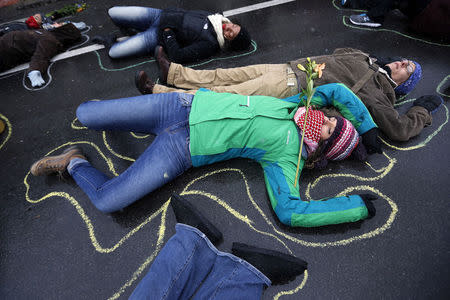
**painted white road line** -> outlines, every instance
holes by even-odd
[[[271,0],[273,1],[268,1],[256,4],[243,7],[226,11],[223,12],[223,15],[226,17],[232,16],[244,13],[261,9],[278,5],[290,2],[294,2],[296,0]]]
[[[80,55],[89,52],[102,49],[104,48],[104,46],[99,44],[94,44],[89,46],[64,52],[55,56],[51,59],[51,62],[53,62]],[[0,73],[0,76],[8,75],[9,74],[23,70],[27,69],[29,67],[29,63],[25,63],[15,67],[2,73]]]
[[[232,16],[273,6],[295,1],[296,0],[272,0],[268,1],[235,9],[224,11],[223,14],[225,17]],[[99,44],[94,44],[89,46],[65,52],[58,55],[52,58],[51,62],[57,61],[68,58],[80,55],[97,50],[103,49],[105,47]],[[15,67],[2,73],[0,73],[0,77],[6,75],[27,69],[30,65],[27,63]],[[122,37],[117,40],[122,41],[128,37]]]

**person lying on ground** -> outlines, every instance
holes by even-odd
[[[342,160],[352,155],[359,159],[365,159],[367,155],[359,135],[364,135],[376,127],[369,113],[360,100],[343,84],[331,84],[318,87],[311,103],[321,107],[334,104],[346,118],[327,118],[321,111],[311,112],[305,132],[306,137],[300,163],[299,158],[301,135],[298,127],[304,117],[303,107],[296,109],[300,101],[298,96],[283,100],[265,96],[245,96],[200,90],[194,95],[178,93],[156,94],[102,101],[87,101],[77,108],[77,118],[83,125],[96,130],[120,130],[155,134],[156,138],[140,157],[124,172],[112,179],[93,167],[85,158],[80,148],[76,146],[66,149],[61,155],[45,157],[32,164],[31,173],[36,176],[67,170],[97,208],[103,212],[113,212],[124,208],[151,192],[176,178],[193,166],[197,167],[234,158],[248,158],[259,162],[263,169],[268,193],[272,206],[280,221],[289,226],[309,227],[358,221],[367,218],[373,212],[369,201],[358,195],[343,196],[319,201],[301,201],[296,183],[298,172],[304,165],[324,167],[328,160]]]
[[[122,28],[139,30],[137,34],[121,42],[115,43],[116,37],[112,35],[94,37],[93,41],[105,44],[106,48],[110,47],[109,56],[115,59],[133,56],[152,55],[157,45],[162,45],[169,56],[171,60],[181,63],[194,61],[210,57],[222,50],[238,51],[247,49],[251,43],[250,35],[244,27],[233,23],[222,15],[204,11],[193,11],[176,8],[160,9],[146,7],[128,6],[117,6],[109,9],[108,13],[114,23]]]
[[[176,232],[167,242],[158,254],[147,273],[134,290],[129,299],[191,299],[194,295],[198,299],[235,299],[238,294],[240,299],[261,299],[264,289],[271,285],[285,284],[293,280],[307,269],[307,262],[294,256],[271,250],[236,242],[232,244],[232,254],[220,251],[216,247],[222,239],[222,233],[188,201],[179,195],[172,195],[170,203],[178,223],[175,226]]]
[[[432,119],[431,115],[444,101],[436,95],[428,95],[421,97],[415,101],[413,106],[404,114],[399,114],[394,106],[399,96],[407,94],[412,91],[421,78],[422,70],[420,64],[414,61],[402,58],[376,58],[357,49],[345,48],[339,48],[334,51],[332,55],[310,57],[318,63],[325,63],[322,77],[315,80],[316,86],[336,82],[345,84],[362,100],[382,132],[393,141],[406,141],[420,133],[426,125],[430,125]],[[177,87],[173,88],[158,84],[154,84],[143,71],[138,71],[136,77],[136,85],[141,93],[156,93],[177,92],[194,93],[198,89],[203,87],[218,92],[226,92],[244,95],[265,95],[280,98],[284,98],[297,94],[301,89],[306,87],[306,75],[296,66],[300,63],[304,66],[307,59],[303,58],[283,64],[263,64],[227,69],[205,70],[194,70],[172,62],[166,57],[162,49],[157,49],[157,58],[160,69],[160,80],[168,85]],[[380,145],[373,149],[369,147],[368,151],[381,152]]]
[[[351,15],[350,20],[353,24],[368,27],[379,27],[383,25],[385,18],[389,12],[395,9],[399,9],[404,15],[408,17],[409,28],[415,32],[429,35],[433,37],[448,41],[450,37],[450,1],[446,0],[402,0],[398,1],[390,0],[343,0],[342,5],[347,8],[358,9],[367,9],[369,12],[356,15]]]
[[[41,29],[37,30],[14,31],[6,34],[0,38],[0,72],[10,69],[22,63],[30,62],[29,68],[26,72],[32,86],[35,87],[42,86],[45,82],[42,76],[47,69],[52,57],[78,42],[81,38],[81,33],[73,24],[69,23],[58,27],[50,31]]]
[[[19,31],[33,29],[39,29],[52,30],[63,25],[68,23],[72,23],[80,30],[86,29],[86,24],[83,22],[72,22],[68,21],[60,22],[55,22],[49,18],[46,17],[39,13],[29,17],[25,22],[12,22],[0,25],[0,37],[9,32],[15,31]]]

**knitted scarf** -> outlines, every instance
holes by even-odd
[[[225,45],[225,40],[223,34],[222,24],[225,23],[231,23],[231,21],[227,18],[220,14],[213,14],[215,15],[210,15],[209,14],[208,19],[213,26],[214,29],[216,33],[218,43],[219,43],[221,49],[224,49]]]
[[[318,110],[309,109],[309,111],[305,129],[304,142],[306,146],[308,154],[314,152],[318,147],[319,142],[321,137],[321,129],[323,125],[324,121],[324,113]],[[299,128],[302,132],[304,124],[306,111],[305,107],[300,107],[297,111],[294,116],[294,121]]]

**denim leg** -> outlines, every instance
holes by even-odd
[[[176,224],[176,234],[170,238],[156,258],[145,277],[140,282],[132,294],[129,299],[187,299],[193,295],[197,288],[208,274],[213,265],[217,255],[208,248],[204,239],[204,234],[194,228],[184,224]]]
[[[189,119],[188,112],[190,108],[193,97],[192,95],[177,93],[169,93],[165,94],[153,94],[134,97],[111,100],[95,101],[88,101],[81,104],[77,109],[77,117],[79,121],[90,129],[99,130],[115,130],[130,131],[142,133],[149,133],[157,135],[170,126]]]
[[[135,35],[123,41],[114,44],[110,49],[108,54],[110,57],[115,59],[127,57],[147,55],[148,54],[153,54],[155,48],[158,44],[158,27],[151,27],[146,30]]]
[[[158,35],[161,12],[161,10],[153,8],[133,6],[117,6],[109,9],[108,13],[115,24],[121,27],[130,27],[141,31],[143,31],[125,40],[114,44],[109,51],[109,56],[112,58],[121,58],[131,56],[139,56],[152,53],[158,43]]]
[[[192,299],[244,299],[246,300],[261,299],[264,287],[266,286],[270,286],[270,280],[257,269],[245,261],[231,254],[222,253],[226,255],[218,255],[218,256],[211,271],[198,290]]]
[[[219,251],[215,248],[202,232],[190,226],[183,224],[176,224],[176,234],[168,241],[155,260],[146,276],[140,282],[129,299],[187,299],[191,298],[198,299],[260,299],[264,285],[270,285],[270,281],[261,273],[251,265],[233,255]]]
[[[151,27],[159,27],[160,18],[161,14],[161,9],[152,8],[148,7],[128,6],[116,6],[109,9],[108,13],[114,23],[119,26],[124,27],[128,27],[143,31]]]
[[[119,210],[131,204],[151,192],[169,182],[190,168],[192,165],[189,148],[189,135],[188,120],[174,125],[157,136],[153,142],[135,162],[126,170],[118,176],[111,179],[88,163],[89,162],[81,162],[68,169],[69,172],[76,182],[87,195],[95,206],[102,212],[111,212]]]

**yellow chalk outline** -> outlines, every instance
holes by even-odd
[[[75,130],[85,130],[85,129],[87,130],[88,128],[84,126],[79,126],[75,125],[75,122],[79,119],[75,118],[72,122],[71,124],[71,128]]]
[[[117,157],[128,161],[134,162],[135,160],[136,159],[132,158],[122,155],[113,150],[111,146],[109,144],[107,140],[106,133],[106,131],[102,131],[102,134],[103,142],[105,146],[111,153],[112,154]],[[71,124],[71,128],[77,130],[84,130],[89,128],[82,126],[78,126],[74,123],[79,119],[75,118],[72,122]],[[144,139],[150,136],[150,135],[141,136],[137,136],[134,132],[130,132],[131,135],[137,139]],[[91,100],[94,101],[99,101],[97,100]]]
[[[3,147],[10,138],[12,134],[12,126],[9,120],[4,115],[0,113],[0,119],[4,120],[6,124],[5,123],[6,130],[7,128],[7,133],[6,137],[0,145],[0,149],[4,148]]]
[[[310,190],[314,188],[322,179],[331,178],[345,177],[349,178],[353,178],[360,181],[377,181],[381,179],[387,175],[392,169],[397,161],[395,158],[390,158],[387,154],[383,152],[383,155],[387,158],[389,162],[387,166],[379,170],[375,170],[368,162],[367,164],[376,172],[382,172],[382,173],[375,177],[364,177],[352,174],[341,174],[343,173],[335,174],[329,174],[323,175],[319,177],[311,183],[308,183],[308,185],[305,194],[308,200],[312,200],[311,196],[310,195]]]
[[[184,195],[196,194],[208,197],[221,205],[234,216],[248,225],[253,230],[258,233],[270,236],[282,243],[291,254],[292,252],[286,244],[277,237],[267,232],[263,232],[255,228],[251,225],[252,221],[231,208],[222,200],[215,196],[204,192],[195,190],[188,190],[194,183],[209,176],[223,172],[230,171],[238,172],[243,177],[247,192],[247,194],[253,205],[271,227],[279,234],[290,240],[306,246],[315,247],[321,247],[345,245],[355,241],[372,237],[380,234],[389,228],[394,221],[397,210],[396,204],[386,196],[377,190],[367,186],[351,187],[341,193],[358,189],[369,190],[386,199],[393,209],[387,223],[381,227],[362,235],[343,240],[333,242],[317,243],[303,241],[292,237],[276,229],[253,200],[247,180],[243,172],[239,169],[227,168],[213,171],[194,179],[188,183],[181,194]],[[80,215],[88,228],[90,238],[92,243],[97,251],[103,253],[109,253],[115,250],[125,242],[129,238],[132,236],[161,213],[165,214],[170,201],[168,201],[156,212],[122,238],[113,247],[107,248],[101,247],[95,236],[94,227],[82,208],[75,199],[66,193],[57,192],[51,193],[38,200],[31,200],[28,196],[29,186],[26,179],[30,173],[28,173],[24,181],[27,188],[26,196],[28,202],[36,203],[54,196],[59,196],[68,199]],[[128,287],[134,282],[153,259],[161,247],[157,247],[153,253],[144,262],[133,275],[117,293],[112,296],[112,300],[116,298]],[[48,153],[49,154],[69,144],[74,144],[77,142],[69,142]],[[160,230],[165,230],[165,215],[164,222],[161,223]],[[163,241],[161,235],[158,240]]]
[[[390,215],[385,224],[380,227],[373,230],[364,234],[352,237],[345,239],[332,242],[308,242],[298,239],[279,231],[275,229],[277,233],[292,241],[307,247],[319,247],[323,248],[333,246],[342,246],[347,245],[353,242],[375,237],[390,228],[395,219],[395,217],[398,211],[397,204],[388,197],[382,193],[378,189],[365,185],[361,186],[356,186],[348,188],[343,191],[334,197],[346,195],[348,192],[356,190],[366,191],[370,191],[375,194],[384,199],[391,206],[392,210]]]
[[[394,219],[397,212],[397,206],[391,199],[374,188],[367,186],[360,186],[360,187],[373,192],[386,200],[392,208],[391,216],[386,224],[368,233],[346,239],[340,240],[333,242],[310,242],[298,239],[278,230],[260,208],[256,203],[251,195],[249,186],[246,178],[244,174],[240,169],[230,168],[224,168],[208,173],[193,180],[187,185],[183,192],[187,190],[189,186],[196,182],[197,180],[202,179],[208,176],[227,171],[238,172],[243,177],[249,199],[253,206],[259,213],[267,224],[271,227],[273,231],[291,241],[304,246],[311,247],[320,247],[339,246],[346,245],[352,242],[373,237],[383,232],[390,227]],[[390,172],[395,161],[395,159],[390,159],[390,163],[392,166],[388,167]],[[381,178],[389,172],[385,172],[376,178]],[[361,177],[362,182],[367,179],[362,177]],[[372,181],[376,179],[368,179]]]
[[[165,234],[166,228],[166,219],[167,209],[171,199],[170,197],[169,199],[162,207],[163,209],[153,214],[161,213],[161,225],[160,223],[158,238],[155,249],[150,256],[146,258],[136,271],[134,272],[132,276],[115,294],[108,298],[110,300],[116,299],[129,287],[137,280],[142,273],[154,259],[157,255],[161,249]]]
[[[102,131],[102,135],[104,144],[107,149],[114,155],[117,157],[121,158],[121,159],[133,162],[135,161],[135,159],[122,155],[114,151],[107,141],[106,136],[106,131]]]
[[[133,132],[130,132],[131,135],[137,139],[144,139],[150,136],[150,134],[148,134],[141,136],[138,135]]]
[[[445,81],[449,79],[450,77],[450,75],[447,75],[439,84],[436,89],[436,91],[439,95],[447,97],[450,97],[450,95],[445,94],[440,92],[440,90]]]
[[[341,193],[358,189],[369,190],[383,198],[385,198],[392,208],[391,214],[388,220],[383,226],[365,234],[333,242],[309,242],[298,239],[279,231],[267,217],[256,203],[252,197],[246,176],[240,169],[226,168],[213,171],[196,178],[189,182],[180,194],[183,195],[200,195],[208,198],[214,201],[226,209],[232,215],[249,226],[249,228],[257,233],[269,236],[280,242],[292,255],[292,250],[287,246],[285,242],[275,235],[255,228],[252,220],[233,209],[227,203],[216,196],[206,192],[197,190],[188,190],[192,185],[198,181],[212,175],[229,171],[239,173],[243,179],[248,197],[254,207],[273,231],[279,235],[289,240],[302,245],[312,247],[322,247],[346,245],[352,242],[373,237],[380,234],[389,228],[394,221],[397,210],[396,204],[386,196],[374,188],[367,186],[351,187]],[[122,245],[125,241],[136,233],[161,213],[163,214],[161,219],[160,232],[157,245],[153,252],[133,274],[131,279],[126,282],[110,299],[116,299],[130,286],[135,282],[161,249],[165,229],[167,208],[170,202],[170,198],[161,208],[119,240],[115,245],[109,248],[103,248],[98,241],[95,235],[94,227],[91,221],[77,201],[67,193],[63,192],[52,192],[37,200],[31,200],[28,195],[30,188],[27,179],[30,174],[29,171],[24,180],[26,188],[26,198],[29,203],[37,203],[54,196],[58,196],[67,199],[73,205],[84,222],[88,230],[91,242],[96,250],[101,253],[108,253],[112,252]],[[68,145],[81,144],[88,144],[94,147],[101,156],[107,163],[111,172],[118,176],[118,175],[111,160],[106,157],[95,144],[85,141],[79,141],[77,142],[69,142],[58,147],[46,154],[49,155],[55,151]],[[369,165],[375,171],[384,173],[375,178],[381,178],[390,171],[395,160],[390,158],[385,154],[391,164],[377,171]],[[277,297],[298,292],[306,284],[307,273],[305,273],[305,277],[301,285],[293,290],[279,293]],[[373,178],[369,179],[361,177],[361,180],[377,180]],[[106,137],[104,134],[104,141],[107,146]],[[80,128],[74,125],[75,119],[72,128]]]
[[[193,191],[184,191],[179,195],[194,195],[203,196],[208,198],[214,201],[223,207],[231,214],[236,218],[246,224],[255,232],[260,234],[269,236],[273,238],[282,244],[287,250],[290,254],[293,254],[292,250],[280,239],[276,236],[270,233],[260,230],[257,229],[252,225],[253,221],[251,220],[246,216],[244,216],[231,207],[226,203],[218,197],[211,194],[196,190],[191,190]]]
[[[446,119],[444,123],[442,124],[422,142],[416,145],[408,147],[400,147],[389,144],[387,141],[380,137],[379,137],[382,142],[389,147],[396,150],[404,151],[408,151],[418,149],[426,146],[431,140],[433,138],[437,135],[448,122],[449,120],[449,111],[446,105],[441,105],[444,107],[445,111]]]
[[[300,290],[303,289],[306,284],[306,282],[308,278],[308,272],[306,269],[304,272],[304,277],[300,285],[294,289],[292,290],[286,291],[282,291],[276,294],[273,299],[276,300],[278,300],[281,296],[288,295],[292,295],[296,293]]]

